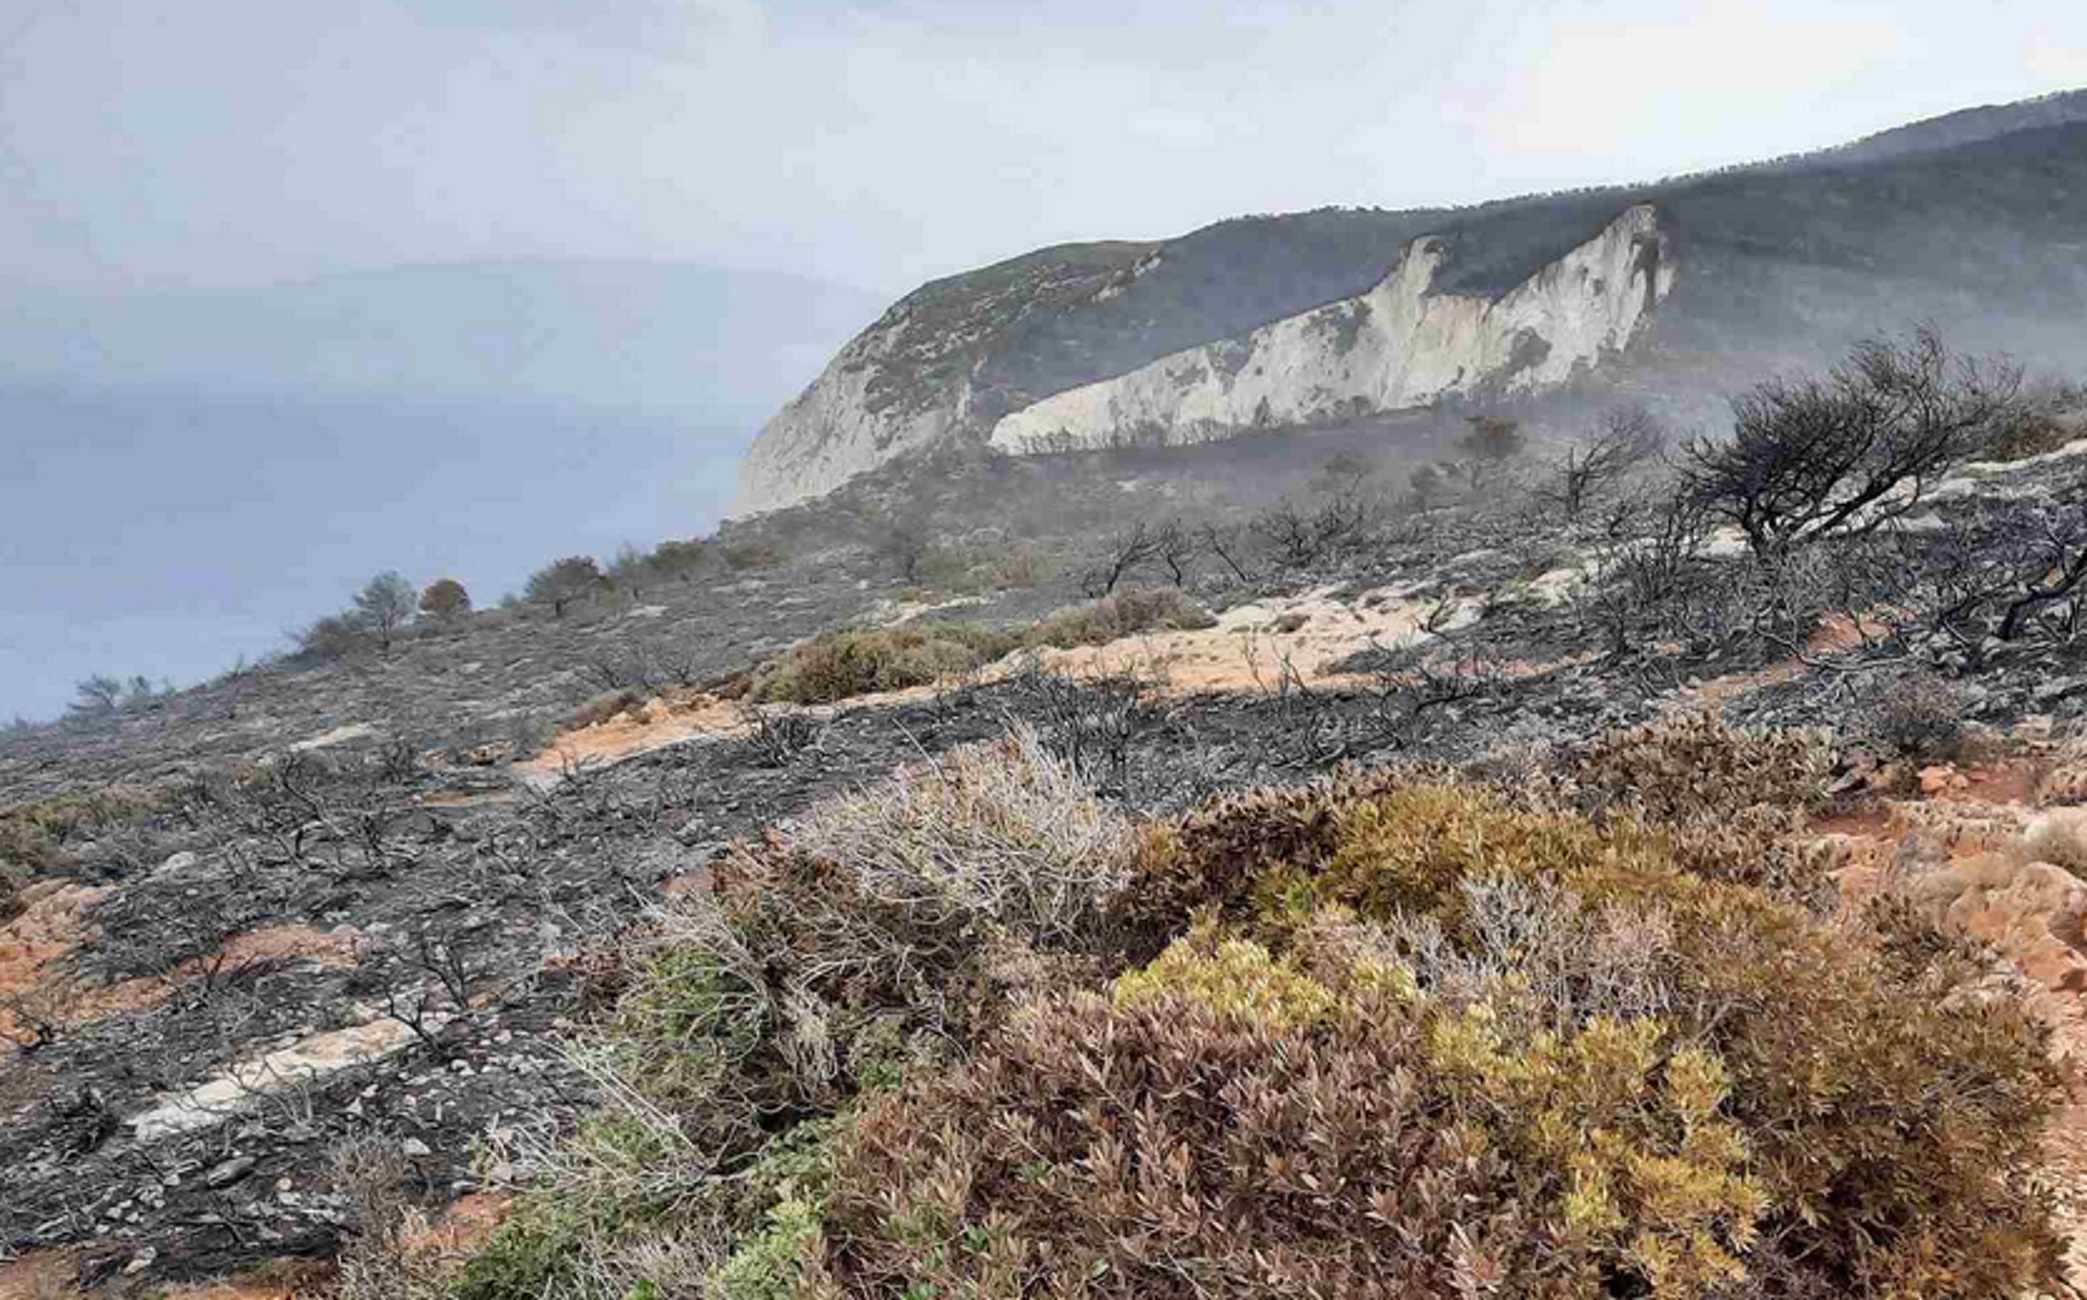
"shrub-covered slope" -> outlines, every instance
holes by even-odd
[[[2055,1278],[2059,1248],[2036,1162],[2058,1091],[2042,1028],[2011,993],[1991,987],[1986,959],[1886,904],[1829,922],[1816,909],[1819,862],[1769,884],[1758,865],[1797,851],[1772,829],[1734,837],[1732,818],[1823,799],[1815,739],[1685,723],[1614,735],[1554,772],[1544,795],[1402,772],[1234,797],[1135,831],[1024,731],[811,814],[802,832],[737,849],[703,888],[659,909],[627,955],[629,990],[588,1055],[609,1103],[574,1136],[536,1154],[545,1179],[460,1283],[466,1300],[535,1296],[1541,1296],[2012,1295]],[[1674,773],[1700,759],[1740,779],[1697,784]]]

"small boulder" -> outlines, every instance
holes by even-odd
[[[1968,781],[1950,764],[1940,764],[1921,769],[1917,776],[1920,793],[1925,797],[1936,797],[1951,790],[1968,788]]]
[[[238,1156],[226,1160],[213,1167],[205,1174],[204,1181],[206,1186],[213,1189],[223,1188],[237,1182],[250,1174],[257,1163],[255,1158],[250,1156]]]
[[[515,741],[510,740],[499,740],[477,746],[465,752],[463,759],[467,764],[478,766],[491,766],[511,761],[516,751]]]

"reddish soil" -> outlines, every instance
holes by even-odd
[[[71,1251],[39,1251],[0,1266],[0,1300],[58,1300],[80,1294],[70,1285],[76,1273],[77,1261]]]
[[[60,881],[46,881],[31,885],[21,893],[27,908],[0,930],[0,1039],[18,1043],[33,1041],[34,1033],[22,1012],[62,1019],[67,991],[53,986],[48,968],[93,932],[84,914],[107,892]],[[23,1005],[11,1008],[6,1002],[19,998]]]
[[[409,1254],[439,1258],[453,1258],[465,1256],[481,1248],[505,1221],[513,1198],[505,1193],[477,1192],[468,1194],[449,1205],[435,1222],[405,1236],[403,1246]]]
[[[307,1260],[282,1260],[215,1281],[172,1287],[157,1293],[165,1300],[316,1300],[328,1294],[331,1269]]]
[[[1369,677],[1331,673],[1330,666],[1358,652],[1412,638],[1435,611],[1434,602],[1405,600],[1386,592],[1368,593],[1347,604],[1328,590],[1228,609],[1210,629],[1142,633],[1104,645],[1042,650],[1044,666],[1077,677],[1133,670],[1154,677],[1169,696],[1264,693],[1279,689],[1286,667],[1316,689],[1353,690],[1371,683]],[[610,719],[561,734],[544,753],[513,768],[525,779],[541,784],[555,781],[570,765],[613,763],[690,739],[740,737],[747,733],[739,703],[704,694],[671,691]],[[934,686],[856,696],[845,702],[848,708],[874,708],[931,698]],[[1555,662],[1502,664],[1496,670],[1512,677],[1533,675],[1595,658],[1587,654]],[[981,684],[1004,680],[1018,669],[1016,657],[983,667],[977,676]]]
[[[45,892],[14,922],[0,930],[0,998],[22,997],[41,1014],[67,1025],[87,1024],[113,1014],[149,1009],[166,1000],[179,982],[213,969],[230,970],[254,961],[300,959],[328,966],[346,966],[354,961],[356,936],[351,933],[322,933],[301,925],[267,927],[230,937],[213,955],[184,962],[166,976],[138,978],[100,986],[80,984],[54,972],[51,967],[89,933],[82,913],[106,891],[68,887]],[[32,1032],[16,1012],[0,1004],[0,1038],[28,1042]]]

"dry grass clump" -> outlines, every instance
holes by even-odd
[[[2054,808],[2040,815],[2023,838],[2022,852],[2032,860],[2048,862],[2082,878],[2087,878],[2087,808]]]
[[[813,808],[790,833],[793,846],[812,857],[848,864],[861,888],[880,899],[917,911],[989,916],[1032,944],[1069,946],[1092,928],[1097,902],[1114,894],[1126,882],[1133,845],[1132,831],[1122,815],[1096,801],[1072,764],[1057,756],[1027,725],[1019,725],[998,743],[962,747],[919,769],[901,772],[888,781],[837,796]]]
[[[2057,806],[2087,803],[2087,725],[2075,722],[2074,732],[2049,759],[2037,782],[2035,800],[2041,806]]]
[[[409,1185],[414,1171],[396,1139],[372,1132],[339,1142],[330,1154],[333,1191],[346,1199],[352,1215],[337,1261],[337,1274],[331,1294],[338,1300],[434,1300],[447,1294],[444,1260],[409,1248],[410,1238],[426,1233],[427,1219],[415,1203]]]
[[[640,707],[644,702],[642,697],[634,691],[625,689],[607,692],[594,696],[567,715],[561,722],[561,730],[575,730],[600,724]]]
[[[1596,801],[1627,803],[1653,820],[1672,821],[1726,816],[1754,806],[1809,807],[1822,803],[1833,754],[1825,734],[1807,730],[1753,731],[1735,727],[1708,712],[1662,718],[1638,727],[1606,733],[1576,751],[1566,765],[1566,775]]]

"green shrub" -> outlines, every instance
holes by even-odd
[[[18,877],[23,885],[36,878],[72,874],[80,865],[70,845],[88,840],[109,840],[114,832],[141,830],[179,809],[197,793],[192,782],[165,781],[154,783],[117,782],[63,793],[0,810],[0,883],[10,876]]]
[[[728,568],[736,572],[765,569],[779,566],[787,562],[788,556],[778,547],[769,543],[749,541],[725,544],[718,552]]]
[[[10,922],[22,912],[23,906],[19,898],[20,891],[33,881],[32,874],[27,867],[0,857],[0,926]]]
[[[2087,435],[2087,420],[2077,411],[2070,413],[2048,406],[2028,405],[2012,413],[1997,425],[1979,452],[1985,459],[2004,462],[2020,460],[2056,451],[2073,441]]]
[[[503,1225],[486,1244],[467,1261],[452,1290],[457,1300],[531,1300],[549,1293],[573,1276],[576,1265],[574,1249],[579,1239],[577,1225],[569,1219],[525,1213]]]
[[[706,1295],[716,1300],[792,1300],[806,1280],[808,1269],[823,1254],[819,1207],[811,1202],[792,1198],[782,1200],[770,1209],[764,1227],[745,1241],[707,1280]]]
[[[976,670],[1017,650],[1042,646],[1061,648],[1103,644],[1145,631],[1207,628],[1216,620],[1177,591],[1126,592],[1064,609],[1026,628],[998,629],[955,623],[826,632],[755,669],[748,686],[754,700],[812,704],[831,703],[862,695],[928,685]]]
[[[1064,649],[1087,645],[1104,645],[1127,636],[1149,631],[1198,630],[1215,626],[1216,620],[1202,607],[1175,589],[1124,591],[1055,612],[1035,625],[1026,639],[1026,644]]]
[[[2034,1182],[2039,1136],[2055,1096],[2043,1031],[2018,1003],[1979,992],[1986,963],[1935,938],[1925,948],[1861,926],[1823,923],[1796,901],[1734,879],[1741,846],[1712,852],[1690,837],[1615,815],[1600,825],[1569,815],[1522,810],[1485,791],[1378,776],[1296,792],[1231,799],[1147,836],[1122,911],[1143,941],[1185,933],[1195,911],[1327,984],[1310,962],[1316,933],[1331,921],[1384,927],[1424,993],[1446,1009],[1414,1030],[1433,1052],[1422,1065],[1396,1060],[1424,1090],[1443,1069],[1499,1089],[1522,1077],[1531,1054],[1552,1069],[1595,1021],[1557,1016],[1557,1006],[1626,1010],[1602,1052],[1658,1053],[1698,1047],[1723,1081],[1717,1114],[1746,1155],[1740,1163],[1692,1172],[1631,1157],[1598,1178],[1584,1169],[1585,1153],[1564,1158],[1587,1202],[1515,1201],[1564,1243],[1620,1212],[1636,1233],[1636,1211],[1615,1208],[1617,1170],[1658,1168],[1698,1188],[1684,1202],[1743,1174],[1761,1208],[1709,1240],[1762,1276],[1805,1275],[1836,1293],[2006,1296],[2052,1273],[2055,1256],[2047,1200]],[[1486,1122],[1490,1148],[1526,1168],[1560,1133],[1594,1131],[1539,1095],[1497,1094]],[[1649,1242],[1598,1256],[1599,1271],[1635,1272],[1644,1283],[1691,1295],[1729,1271],[1717,1251],[1691,1254],[1655,1229]],[[1581,955],[1653,947],[1664,952],[1656,979],[1633,986],[1616,975],[1575,969]],[[1604,943],[1588,918],[1672,935],[1668,943]],[[1251,1014],[1265,1002],[1245,990],[1280,982],[1245,980],[1234,1002],[1202,998],[1227,1014]],[[1756,806],[1724,829],[1728,841],[1774,829]],[[1498,897],[1561,891],[1565,902],[1500,908]],[[1295,1032],[1295,1019],[1260,1009],[1260,1031]],[[1207,970],[1170,951],[1148,970]]]
[[[977,1061],[870,1111],[843,1140],[827,1224],[829,1273],[849,1294],[1191,1296],[1215,1294],[1402,1295],[1600,1293],[1611,1278],[1630,1274],[1668,1295],[1693,1295],[1736,1277],[1764,1197],[1744,1173],[1745,1145],[1720,1113],[1727,1084],[1717,1060],[1652,1020],[1594,1019],[1563,1034],[1504,1034],[1486,1008],[1430,999],[1381,956],[1333,965],[1325,983],[1249,941],[1201,936],[1120,982],[1114,1002],[1089,994],[1058,995],[1024,1010]]]
[[[1019,647],[1014,635],[966,625],[951,624],[917,628],[827,631],[755,670],[750,689],[754,700],[815,704],[830,703],[862,695],[927,685],[971,671]]]

